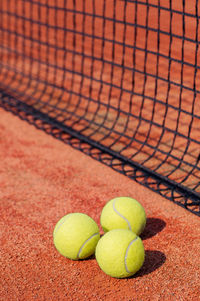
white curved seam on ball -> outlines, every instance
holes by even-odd
[[[130,272],[127,266],[127,262],[126,261],[128,256],[128,252],[131,246],[138,238],[137,236],[135,239],[131,241],[127,248],[124,261],[125,265],[125,268],[127,273],[131,273],[131,270]]]
[[[113,210],[121,217],[126,221],[130,230],[132,230],[131,226],[128,220],[129,219],[127,219],[116,209],[115,204],[115,202],[118,200],[115,200],[112,205],[113,205]]]
[[[96,233],[94,234],[86,240],[80,248],[78,252],[77,258],[79,258],[80,254],[82,251],[82,250],[88,241],[94,237],[95,236],[100,234],[98,233]]]
[[[56,230],[54,234],[53,232],[53,236],[56,234],[59,229],[65,222],[69,217],[71,215],[67,215],[64,220],[63,220],[61,224],[60,223]]]

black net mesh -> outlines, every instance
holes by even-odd
[[[200,5],[198,0],[144,0],[138,1],[116,0],[3,0],[0,3],[0,105],[40,128],[78,149],[170,199],[194,213],[200,216],[200,51],[199,47],[200,35]]]

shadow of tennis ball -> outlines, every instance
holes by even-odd
[[[144,240],[145,240],[154,236],[158,233],[162,231],[165,228],[166,224],[162,219],[156,218],[147,218],[147,220],[145,228],[142,234],[141,235],[141,239]]]
[[[145,253],[145,259],[144,263],[142,267],[132,278],[141,277],[149,274],[160,268],[165,262],[166,261],[166,257],[164,253],[159,251],[153,250],[146,250]]]

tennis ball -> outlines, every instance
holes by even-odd
[[[110,230],[119,228],[132,230],[134,232],[138,235],[140,235],[144,229],[146,224],[146,216],[145,211],[141,204],[139,202],[132,198],[128,197],[118,197],[109,201],[104,207],[102,211],[100,219],[101,225],[104,231],[105,232],[110,231]]]
[[[56,225],[53,232],[53,238],[54,244],[56,248],[62,255],[66,257],[74,260],[83,259],[88,257],[94,254],[97,243],[100,238],[99,228],[93,219],[87,215],[82,213],[70,213],[61,218]]]
[[[123,229],[115,229],[106,233],[99,241],[96,248],[95,254],[98,264],[103,271],[110,276],[118,278],[122,278],[129,277],[135,274],[142,266],[144,261],[145,255],[144,247],[141,239],[133,232],[129,230]]]

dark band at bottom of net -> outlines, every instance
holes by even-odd
[[[198,216],[200,216],[200,199],[198,193],[170,180],[135,162],[130,161],[126,158],[106,147],[82,135],[71,128],[66,126],[50,117],[38,111],[32,107],[7,94],[2,90],[0,90],[0,107],[17,115],[22,119],[33,125],[37,128],[44,131],[48,134],[81,151],[96,160],[101,162],[106,165],[154,191]]]

